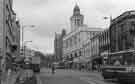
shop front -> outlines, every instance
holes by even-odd
[[[64,61],[65,68],[68,69],[72,69],[73,61],[66,61],[65,63]]]
[[[73,60],[74,66],[76,69],[81,70],[87,70],[87,65],[89,61],[90,60],[85,57],[81,56],[79,57],[78,57]]]
[[[103,58],[100,56],[96,56],[92,58],[92,70],[94,70],[101,71],[101,67],[103,63],[101,62],[103,62]]]

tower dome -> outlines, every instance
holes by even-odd
[[[83,21],[84,17],[81,13],[80,15],[80,9],[77,3],[76,2],[76,6],[75,4],[73,11],[73,14],[70,19],[71,23],[71,31],[73,31],[77,29],[82,25],[83,25]]]
[[[78,5],[76,4],[73,11],[73,15],[80,15],[80,9]]]
[[[79,11],[80,13],[80,9],[78,5],[76,4],[74,8],[74,12]]]

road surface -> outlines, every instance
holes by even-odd
[[[51,74],[51,70],[49,69],[43,68],[45,69],[41,69],[41,73],[37,75],[38,80],[40,80],[40,84],[116,84],[115,82],[113,83],[109,81],[110,82],[104,82],[103,78],[102,77],[99,72],[83,72],[72,70],[61,70],[63,69],[56,70],[56,73],[55,74]]]

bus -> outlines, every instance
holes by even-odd
[[[105,61],[102,68],[102,75],[104,78],[105,79],[115,79],[122,84],[129,84],[133,83],[134,84],[135,82],[135,50],[130,50],[132,49],[128,50],[116,52],[106,54],[105,53],[103,57],[105,56],[108,58],[102,61]]]

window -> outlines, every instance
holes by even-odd
[[[83,55],[82,54],[80,50],[79,52],[79,56]]]
[[[80,19],[77,19],[77,25],[80,25]]]

